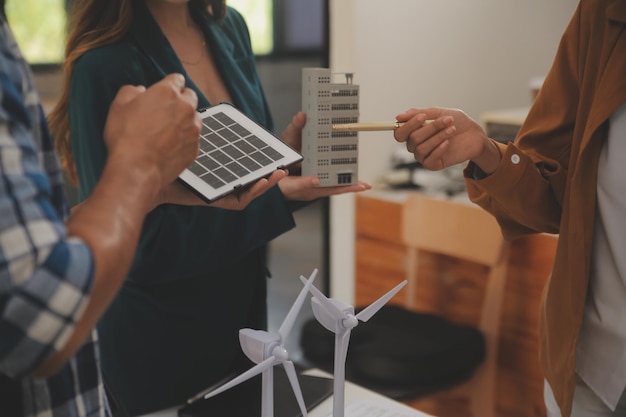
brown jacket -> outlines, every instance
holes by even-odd
[[[575,13],[561,40],[554,62],[518,136],[513,144],[499,145],[503,156],[502,162],[495,173],[479,181],[472,180],[475,167],[470,164],[465,173],[471,199],[496,216],[507,238],[538,232],[559,233],[559,240],[553,272],[544,290],[540,322],[540,362],[564,417],[569,417],[575,384],[575,354],[588,283],[595,210],[597,165],[601,147],[607,136],[608,119],[617,108],[626,101],[626,0],[581,0]]]

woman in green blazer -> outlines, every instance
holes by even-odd
[[[266,326],[266,243],[295,226],[291,212],[297,200],[305,201],[328,195],[368,189],[367,183],[335,188],[319,188],[316,177],[286,177],[240,212],[199,205],[181,205],[179,199],[169,200],[155,208],[147,218],[133,267],[124,285],[98,326],[104,377],[124,412],[132,416],[183,404],[189,397],[226,377],[248,362],[242,355],[238,340],[238,329],[246,327],[262,329]],[[240,14],[220,1],[184,0],[87,0],[79,3],[68,43],[65,72],[69,85],[52,118],[60,152],[70,172],[75,164],[81,201],[89,195],[101,174],[107,155],[103,135],[104,121],[115,92],[124,84],[151,85],[171,73],[181,73],[198,96],[199,108],[223,101],[230,102],[267,129],[273,129],[271,116],[256,69],[246,24]],[[298,113],[285,131],[284,139],[298,148],[304,114]],[[176,188],[176,195],[186,192]],[[186,194],[185,201],[194,198]]]

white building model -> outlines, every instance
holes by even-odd
[[[333,132],[332,125],[358,122],[359,112],[359,86],[352,83],[352,73],[345,74],[345,83],[331,83],[332,75],[330,69],[322,68],[303,68],[302,75],[302,109],[306,114],[307,119],[302,135],[302,175],[318,175],[321,186],[333,186],[354,184],[358,182],[358,132]]]

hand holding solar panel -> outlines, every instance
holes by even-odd
[[[262,178],[266,177],[278,169],[282,169],[302,160],[302,156],[292,148],[260,125],[250,119],[232,105],[224,103],[200,110],[203,124],[200,135],[199,154],[194,162],[178,178],[195,193],[209,203],[251,184]]]

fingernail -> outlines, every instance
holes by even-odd
[[[176,73],[175,76],[174,81],[178,84],[182,86],[186,85],[185,84],[185,79],[183,75],[178,73]]]

